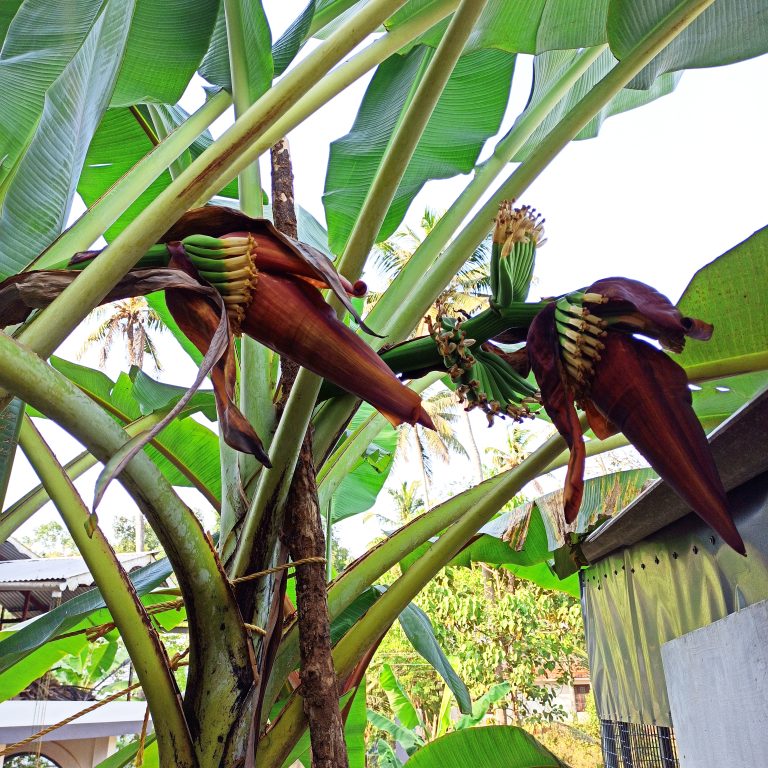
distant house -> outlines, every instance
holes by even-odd
[[[0,545],[0,628],[7,628],[14,623],[36,617],[86,591],[94,586],[94,581],[83,559],[78,557],[44,558],[37,557],[28,549],[14,540],[10,539]],[[146,565],[155,559],[154,553],[150,552],[117,554],[118,558],[127,571]]]
[[[736,522],[748,549],[747,559],[732,551],[679,498],[665,482],[657,482],[583,543],[583,553],[593,565],[582,572],[582,601],[591,676],[601,728],[605,768],[755,768],[768,765],[768,513],[768,392],[762,393],[717,429],[710,442]]]
[[[567,715],[567,719],[582,722],[587,718],[586,710],[587,698],[591,690],[589,670],[581,666],[572,670],[573,679],[569,685],[558,682],[559,675],[556,670],[535,680],[536,685],[549,688],[554,694],[552,705],[561,707]]]
[[[81,557],[39,558],[21,544],[10,539],[0,545],[0,630],[14,629],[94,587],[94,580]],[[0,756],[0,768],[23,755],[41,755],[40,768],[93,768],[115,751],[116,736],[141,733],[146,707],[144,701],[112,701],[48,734],[40,740],[14,750],[6,757]],[[93,695],[87,690],[36,681],[16,698],[0,702],[0,751],[20,741],[93,705]],[[156,558],[153,552],[118,554],[123,567],[129,571],[148,564]]]
[[[36,742],[16,750],[6,757],[0,756],[0,768],[15,755],[39,755],[50,762],[40,762],[41,768],[53,765],[62,768],[93,768],[115,751],[116,735],[140,734],[146,707],[145,701],[115,701],[104,705],[98,709],[45,736],[41,742]],[[49,701],[19,701],[13,700],[0,703],[0,750],[4,749],[6,744],[13,744],[88,707],[93,702]]]

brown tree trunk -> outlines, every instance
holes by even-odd
[[[300,652],[301,693],[309,726],[313,767],[318,768],[348,768],[343,722],[339,707],[339,691],[331,653],[330,629],[324,563],[320,561],[299,565],[296,570],[296,588]],[[320,515],[310,429],[305,436],[286,503],[285,538],[293,561],[325,557],[325,540]],[[276,227],[289,236],[297,238],[297,223],[294,204],[292,167],[287,140],[282,139],[271,150],[273,218]],[[282,365],[280,402],[284,405],[298,371],[298,366],[283,358]]]
[[[296,590],[300,647],[300,675],[304,708],[309,723],[313,768],[347,768],[348,763],[336,675],[332,660],[324,562],[320,561],[299,565],[296,570]],[[293,560],[325,556],[325,539],[321,523],[312,453],[311,435],[308,433],[304,440],[288,499],[289,528],[287,538]]]

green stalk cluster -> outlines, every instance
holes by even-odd
[[[576,292],[566,295],[556,300],[555,321],[562,358],[569,378],[581,387],[587,387],[594,373],[594,364],[600,360],[604,344],[599,340],[606,335],[606,322],[594,315],[584,306],[584,302],[599,304],[608,300],[597,294]]]
[[[503,201],[499,207],[493,237],[490,277],[492,298],[490,303],[493,308],[501,309],[518,302],[524,302],[527,298],[535,264],[536,249],[545,243],[543,225],[545,220],[530,206],[513,209],[511,201]]]
[[[482,407],[488,417],[490,424],[495,416],[509,416],[516,420],[531,416],[530,406],[539,403],[537,388],[497,355],[479,348],[475,353],[476,363],[471,374],[478,383],[479,394],[481,401],[478,405]]]
[[[537,402],[537,389],[496,354],[477,348],[473,353],[468,350],[476,344],[476,339],[467,338],[467,333],[463,326],[463,321],[448,317],[439,312],[437,324],[429,321],[430,333],[456,390],[460,403],[468,402],[468,411],[478,406],[485,412],[491,425],[494,418],[510,416],[518,420],[530,415],[529,405]]]

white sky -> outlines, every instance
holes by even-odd
[[[546,216],[548,244],[539,252],[535,290],[547,296],[588,284],[598,278],[620,273],[650,283],[676,300],[696,270],[768,223],[766,134],[768,130],[768,55],[722,68],[686,72],[674,94],[605,122],[598,138],[569,145],[519,201],[533,205]],[[366,82],[351,87],[290,135],[298,203],[324,221],[321,199],[329,142],[349,131]],[[406,222],[417,225],[424,207],[446,209],[469,177],[428,184],[412,205]],[[190,381],[193,367],[171,340],[161,347],[166,363],[162,379],[178,384]],[[501,131],[505,132],[525,102],[530,85],[530,57],[519,57],[511,107]],[[341,525],[342,542],[357,554],[378,531],[374,523],[359,520]],[[305,3],[289,1],[265,4],[271,16],[278,8],[282,18],[273,21],[274,39]],[[18,498],[34,483],[32,473],[19,456],[7,500]],[[444,491],[470,472],[467,462],[457,461],[436,476]],[[109,491],[101,511],[106,520],[115,509],[130,514],[125,494],[116,487]],[[504,426],[485,431],[483,415],[473,414],[482,444],[504,444]],[[73,440],[60,434],[53,441],[66,460],[79,451]],[[23,535],[54,514],[48,507],[18,533]],[[60,354],[74,359],[84,335],[67,343]],[[79,485],[89,504],[95,475],[92,471]],[[415,479],[415,469],[400,466],[392,480]],[[181,491],[194,507],[205,508],[194,492]],[[189,109],[198,102],[199,94],[191,93],[184,100]],[[390,502],[385,492],[376,508],[386,510]],[[114,378],[121,362],[115,359],[108,372]],[[225,127],[226,117],[213,131],[218,134]],[[96,365],[94,356],[83,358],[85,364]]]

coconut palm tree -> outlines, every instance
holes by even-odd
[[[425,508],[431,508],[430,489],[430,482],[433,476],[433,463],[436,458],[447,464],[452,454],[469,458],[468,452],[459,440],[455,437],[452,425],[459,420],[456,403],[451,392],[444,388],[429,397],[423,398],[424,405],[432,420],[436,430],[427,430],[419,425],[402,425],[398,429],[398,439],[396,456],[405,461],[415,460],[420,472]]]
[[[490,293],[489,270],[491,244],[489,237],[478,246],[451,282],[438,297],[438,301],[445,305],[449,305],[453,311],[471,314],[485,307]],[[425,207],[420,224],[423,231],[423,236],[410,227],[404,227],[387,240],[375,246],[373,264],[389,280],[394,279],[425,236],[429,234],[440,218],[440,214],[432,209]],[[366,299],[367,304],[371,306],[376,303],[380,294],[370,291]],[[422,335],[425,331],[424,325],[420,324],[414,331],[414,335]]]
[[[151,357],[155,370],[162,370],[156,344],[151,333],[161,331],[165,327],[159,315],[148,303],[144,297],[135,297],[109,304],[95,310],[91,315],[100,322],[96,330],[87,337],[80,352],[80,356],[93,345],[99,344],[99,368],[105,366],[112,350],[112,346],[116,339],[122,338],[125,344],[127,362],[132,366],[143,367],[145,353]],[[144,551],[146,534],[145,518],[141,512],[137,510],[135,529],[135,548],[137,552]]]
[[[122,338],[125,342],[127,363],[143,368],[145,353],[150,356],[156,370],[161,370],[156,344],[150,333],[161,331],[164,327],[161,318],[153,308],[149,305],[144,297],[136,297],[113,303],[98,309],[93,313],[93,317],[101,322],[94,332],[88,336],[81,351],[81,355],[94,344],[99,344],[99,367],[105,367],[115,340]]]
[[[387,490],[390,496],[391,496],[395,504],[397,512],[397,516],[395,520],[388,519],[379,516],[380,520],[385,520],[390,523],[395,522],[400,525],[414,517],[423,510],[423,502],[418,490],[419,483],[403,481],[397,488]]]

